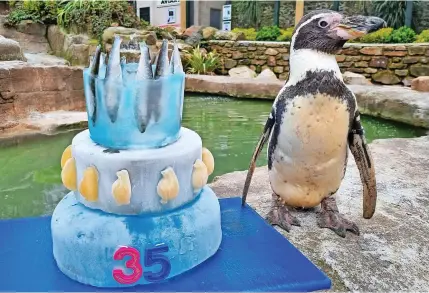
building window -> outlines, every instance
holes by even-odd
[[[146,22],[150,23],[150,7],[144,7],[139,9],[140,19],[143,20],[148,21]]]
[[[221,29],[221,9],[210,8],[210,26],[220,29]]]

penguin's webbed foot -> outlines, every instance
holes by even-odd
[[[321,210],[318,216],[318,226],[321,228],[328,228],[335,232],[338,235],[342,237],[346,237],[346,231],[349,231],[354,234],[361,235],[358,226],[354,223],[344,218],[339,212],[338,208],[336,204],[335,198],[329,197],[322,200],[321,205]]]
[[[276,200],[274,198],[273,206],[272,206],[270,211],[267,216],[266,219],[271,225],[276,225],[285,230],[288,232],[290,231],[292,225],[297,226],[301,226],[301,225],[298,219],[292,215],[287,207]],[[273,197],[275,197],[274,194]]]

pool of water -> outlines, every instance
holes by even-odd
[[[61,184],[60,171],[60,158],[63,151],[70,143],[77,131],[29,140],[12,146],[0,147],[0,218],[28,217],[52,213],[57,203],[68,192]],[[202,138],[204,146],[210,149],[215,158],[215,170],[209,180],[215,176],[234,171],[247,169],[256,143],[271,107],[272,101],[250,100],[243,100],[215,97],[187,96],[185,103],[183,125],[196,131]],[[426,130],[420,129],[369,117],[363,117],[363,122],[369,142],[376,139],[399,137],[417,137],[425,134]],[[266,149],[257,162],[258,166],[266,164]]]

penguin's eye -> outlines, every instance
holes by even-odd
[[[321,20],[318,25],[320,26],[318,27],[325,28],[328,26],[328,22],[324,20]]]

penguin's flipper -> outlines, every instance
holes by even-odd
[[[269,137],[271,133],[273,127],[275,123],[275,112],[274,107],[273,107],[268,118],[264,127],[264,129],[260,137],[252,157],[248,171],[245,183],[242,194],[242,206],[246,205],[245,204],[247,195],[251,180],[252,177],[256,166],[256,162],[258,157]]]
[[[363,217],[366,219],[370,219],[373,215],[375,211],[376,205],[377,194],[375,172],[373,160],[371,156],[369,148],[366,142],[363,129],[360,120],[360,114],[357,112],[353,121],[352,124],[348,139],[349,143],[349,147],[355,159],[360,175],[363,186]]]

